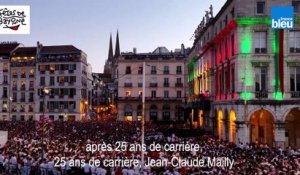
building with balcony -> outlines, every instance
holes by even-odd
[[[185,77],[184,70],[186,51],[182,44],[182,49],[178,52],[170,52],[166,47],[159,47],[151,53],[137,53],[135,48],[133,53],[122,53],[117,62],[118,96],[117,100],[118,120],[136,121],[141,119],[142,115],[142,109],[143,65],[144,61],[146,63],[145,72],[145,121],[184,121],[184,109],[183,102],[185,99]]]
[[[13,42],[4,42],[0,43],[0,98],[0,120],[10,120],[11,117],[9,111],[11,102],[10,97],[10,90],[11,80],[10,71],[11,73],[10,64],[10,57],[13,51],[17,49],[20,45],[19,43]]]
[[[37,54],[38,56],[36,66],[36,81],[35,110],[35,119],[38,120],[45,114],[45,116],[53,120],[66,120],[71,121],[88,119],[89,106],[88,99],[88,89],[87,68],[88,66],[86,53],[71,45],[44,46],[38,43],[37,49]],[[47,95],[44,90],[46,88],[50,91]]]
[[[35,112],[34,109],[35,102],[34,104],[35,89],[36,83],[35,85],[36,71],[36,63],[37,47],[20,47],[16,49],[16,50],[12,52],[10,60],[10,75],[11,79],[10,94],[10,110],[12,120],[33,120]]]
[[[195,39],[193,47],[188,57],[188,70],[189,100],[190,104],[196,104],[208,99],[210,103],[210,109],[206,110],[202,105],[194,105],[191,113],[198,125],[211,130],[222,139],[237,143],[241,142],[246,143],[256,142],[273,146],[300,148],[300,92],[300,72],[299,63],[300,49],[300,18],[299,14],[300,2],[292,0],[250,1],[227,0],[217,15],[213,16],[212,6],[195,31]],[[294,6],[294,30],[272,30],[271,25],[270,15],[272,6]]]

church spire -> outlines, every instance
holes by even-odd
[[[108,60],[111,60],[113,57],[113,49],[112,40],[112,36],[110,33],[110,37],[109,48],[108,56]]]
[[[119,38],[118,29],[117,31],[116,42],[115,53],[114,57],[116,58],[120,56],[120,49]]]

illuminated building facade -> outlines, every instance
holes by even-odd
[[[188,58],[189,103],[193,106],[191,114],[196,124],[211,130],[222,139],[237,143],[241,142],[245,143],[256,142],[275,146],[300,148],[300,33],[300,20],[299,13],[300,5],[299,1],[286,0],[276,1],[248,1],[228,0],[217,15],[213,17],[212,8],[195,32],[195,42]],[[272,6],[294,6],[295,17],[293,30],[272,30],[271,25],[270,11]],[[204,100],[210,100],[209,110],[202,105]]]
[[[11,106],[10,91],[11,80],[10,71],[10,57],[13,51],[17,49],[20,45],[19,43],[12,42],[4,42],[0,43],[0,91],[0,120],[10,120],[11,116],[10,115],[10,104]]]
[[[36,87],[36,56],[37,51],[36,47],[18,47],[12,54],[10,60],[10,77],[11,81],[10,92],[10,110],[11,108],[10,114],[11,120],[19,120],[23,121],[28,120],[33,120],[35,112],[34,109],[34,99]]]

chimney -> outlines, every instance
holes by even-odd
[[[185,54],[185,50],[183,42],[181,45],[181,54]]]
[[[137,50],[134,46],[133,51],[133,53],[136,54],[137,52]]]

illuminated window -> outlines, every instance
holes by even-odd
[[[64,76],[59,76],[58,79],[59,84],[60,83],[64,83],[65,79],[64,81]]]
[[[26,75],[26,71],[27,70],[23,69],[21,71],[21,76],[23,79]]]
[[[34,69],[30,69],[29,74],[30,72],[30,76],[33,76],[34,74]]]
[[[8,101],[3,101],[3,107],[1,107],[5,110],[7,110],[8,107],[7,102]]]
[[[50,64],[50,72],[54,72],[55,70],[55,64]]]
[[[12,74],[14,75],[12,76],[17,76],[18,72],[17,69],[13,69]]]
[[[131,91],[126,91],[125,95],[127,96],[125,97],[131,97]]]
[[[142,91],[139,91],[138,93],[139,97],[142,97]]]
[[[40,65],[39,68],[40,71],[43,72],[46,70],[46,66],[44,65]]]
[[[25,81],[22,81],[21,84],[21,89],[24,90],[25,90],[26,85]]]

